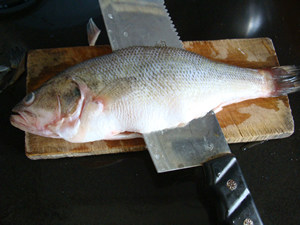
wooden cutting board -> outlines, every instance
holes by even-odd
[[[250,100],[228,106],[225,107],[221,112],[217,113],[218,120],[226,138],[229,143],[246,142],[288,137],[294,132],[294,124],[287,96],[283,96],[276,98],[270,98]],[[207,41],[194,41],[184,42],[184,47],[188,50],[202,55],[211,59],[239,66],[253,68],[260,68],[277,66],[279,65],[275,50],[272,41],[267,38],[258,38],[256,39],[242,39]],[[69,143],[60,139],[54,139],[42,137],[26,133],[25,137],[26,151],[26,155],[31,159],[54,158],[80,156],[112,153],[136,151],[145,149],[145,144],[142,138],[119,141],[99,141],[88,143],[79,144]],[[97,46],[93,47],[79,47],[33,50],[29,52],[27,63],[27,92],[35,90],[43,83],[61,71],[73,65],[90,58],[110,53],[111,51],[110,46]]]

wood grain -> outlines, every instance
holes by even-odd
[[[229,143],[244,142],[263,140],[288,137],[294,132],[294,124],[287,96],[282,96],[277,98],[270,98],[250,100],[239,103],[226,106],[221,112],[217,113],[218,120],[226,138]],[[184,47],[188,50],[200,54],[213,60],[224,62],[229,64],[252,68],[263,68],[277,66],[279,65],[276,53],[271,40],[267,38],[259,38],[255,39],[242,39],[207,41],[194,41],[184,42]],[[101,141],[79,144],[70,143],[60,139],[55,139],[42,137],[26,133],[25,137],[26,155],[32,159],[69,157],[135,151],[145,150],[145,144],[142,138],[138,138],[130,140],[114,141]],[[49,79],[65,69],[71,66],[90,58],[110,53],[111,51],[110,46],[96,46],[94,47],[80,47],[34,50],[29,52],[27,63],[27,91],[29,92],[36,89]]]

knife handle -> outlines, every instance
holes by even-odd
[[[248,188],[239,165],[234,155],[227,155],[209,161],[204,164],[204,171],[206,176],[208,176],[208,181],[209,185],[217,195],[218,199],[218,202],[220,202],[219,209],[222,219],[221,217],[223,223],[233,225],[263,225],[263,223],[258,212],[253,199]]]

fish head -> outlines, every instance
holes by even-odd
[[[10,118],[11,124],[16,127],[27,132],[47,137],[58,138],[66,136],[71,136],[77,133],[80,122],[80,115],[83,105],[85,97],[84,92],[85,87],[81,85],[71,77],[65,76],[60,76],[47,82],[40,88],[28,94],[12,109],[13,113]]]

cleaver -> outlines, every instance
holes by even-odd
[[[203,166],[205,172],[208,179],[208,184],[215,192],[219,199],[220,223],[224,224],[241,225],[259,225],[263,224],[234,154],[232,154],[213,111],[212,111],[202,118],[193,120],[184,127],[143,134],[146,145],[158,173],[199,166]],[[166,9],[163,0],[99,0],[99,2],[109,39],[113,51],[119,49],[134,46],[165,46],[182,48],[182,44]]]

